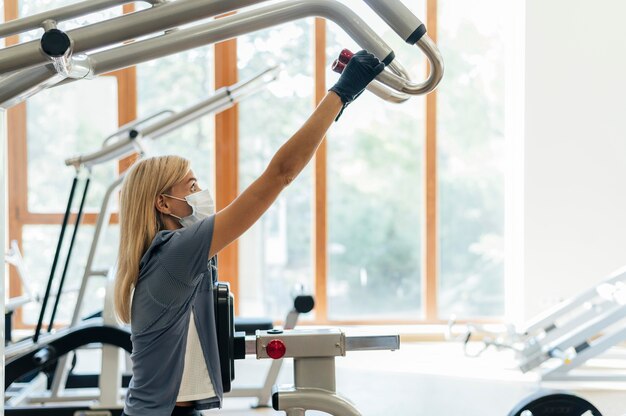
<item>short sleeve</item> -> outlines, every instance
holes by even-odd
[[[191,283],[195,277],[208,269],[208,256],[212,239],[215,217],[213,215],[189,226],[173,231],[173,235],[161,247],[158,254],[159,260],[168,272],[175,278],[184,282]]]

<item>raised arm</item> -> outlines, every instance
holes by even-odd
[[[373,55],[361,51],[352,58],[338,81],[330,90],[301,128],[278,150],[261,176],[257,179],[229,205],[216,214],[214,228],[209,257],[212,257],[240,236],[255,223],[277,198],[281,191],[291,183],[310,161],[330,126],[342,109],[359,95],[384,67]]]

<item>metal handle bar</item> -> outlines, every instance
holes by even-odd
[[[143,118],[134,120],[123,125],[117,131],[105,138],[102,144],[104,146],[110,141],[115,138],[118,138],[123,135],[135,129],[140,125],[159,117],[163,115],[171,115],[175,111],[167,109],[168,110],[163,110],[150,115]]]
[[[154,140],[167,133],[211,112],[217,112],[229,107],[243,98],[261,89],[263,85],[276,79],[279,67],[275,66],[264,71],[254,77],[228,87],[220,88],[208,98],[184,110],[157,121],[140,130],[128,129],[129,135],[103,147],[97,151],[70,158],[65,161],[65,165],[78,167],[83,166],[89,167],[99,164],[127,155],[135,151],[141,151],[139,140],[147,138]]]
[[[262,89],[264,85],[275,80],[278,74],[279,66],[275,66],[266,70],[254,77],[244,82],[239,83],[229,87],[224,87],[216,91],[213,96],[185,110],[165,118],[137,132],[143,138],[156,139],[206,114],[219,111]]]
[[[30,16],[13,20],[0,25],[0,38],[44,27],[44,22],[51,21],[58,23],[59,22],[86,15],[95,12],[129,3],[142,2],[148,3],[154,5],[162,3],[164,0],[89,0],[63,7],[43,12]]]
[[[301,18],[312,16],[324,17],[335,22],[363,47],[385,62],[397,76],[388,71],[381,78],[382,82],[397,91],[396,98],[403,100],[402,94],[422,94],[433,90],[443,76],[443,63],[439,52],[433,42],[422,32],[417,44],[431,62],[431,72],[427,80],[419,84],[413,83],[400,65],[393,61],[394,53],[384,41],[351,10],[334,0],[291,0],[245,12],[186,29],[179,30],[149,39],[106,50],[89,56],[90,77],[192,48],[228,39],[244,34]],[[78,52],[108,44],[114,37],[107,31],[111,29],[127,33],[116,38],[126,38],[129,32],[135,35],[147,28],[158,29],[159,25],[154,22],[137,21],[138,28],[130,29],[124,25],[133,22],[123,19],[133,17],[129,15],[98,24],[70,31],[74,51]],[[26,43],[0,51],[0,71],[13,70],[44,62],[47,58],[40,53],[38,45]],[[27,76],[18,79],[19,83],[15,85],[0,81],[0,102],[4,106],[17,95],[24,97],[23,90],[32,86],[22,79],[31,79]],[[175,12],[179,21],[195,8],[189,6],[189,0],[178,1],[133,14],[140,15],[149,13]],[[161,20],[160,27],[172,21],[168,15],[153,15]],[[233,4],[253,4],[253,0],[230,0]],[[213,2],[212,11],[218,11],[222,1]],[[180,4],[179,9],[170,8],[175,3]],[[205,0],[197,0],[198,4]]]

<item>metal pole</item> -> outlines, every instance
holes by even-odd
[[[78,180],[78,171],[73,180],[67,205],[63,220],[59,237],[47,285],[44,297],[42,303],[41,309],[33,339],[36,344],[39,338],[48,300],[50,296],[50,292],[56,269],[68,221],[70,216],[72,203]]]
[[[45,21],[50,21],[59,22],[85,15],[98,11],[129,3],[141,2],[141,1],[153,4],[158,2],[154,0],[89,0],[44,12],[7,22],[0,25],[0,37],[4,37],[42,27]]]
[[[2,230],[0,238],[0,272],[0,308],[4,311],[5,303],[5,272],[6,268],[4,260],[6,246],[7,230],[5,226],[6,222],[5,214],[6,210],[7,197],[5,185],[7,160],[5,156],[7,139],[6,130],[6,112],[0,108],[0,197],[0,230]],[[3,369],[4,367],[4,342],[0,342],[0,358]],[[4,336],[5,330],[5,323],[3,319],[0,323],[0,331]],[[0,374],[0,385],[4,385],[4,370]],[[0,403],[0,414],[4,413],[4,399]]]
[[[174,28],[178,26],[211,17],[248,6],[259,2],[259,0],[176,0],[142,11],[121,16],[98,23],[67,31],[66,33],[71,41],[71,47],[72,53],[77,54],[117,44],[129,40]],[[40,40],[36,39],[0,50],[0,74],[16,70],[47,63],[49,58],[41,49]]]
[[[68,250],[64,267],[61,276],[57,292],[48,327],[48,332],[51,332],[60,300],[62,295],[65,281],[75,241],[82,218],[83,211],[89,186],[90,182],[90,178],[88,177],[85,182],[82,196],[73,231]]]

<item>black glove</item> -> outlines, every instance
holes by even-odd
[[[334,86],[328,90],[337,93],[344,104],[341,111],[335,121],[338,120],[346,106],[357,98],[374,78],[384,70],[385,65],[381,62],[373,55],[362,49],[354,55],[349,61],[339,79]]]

